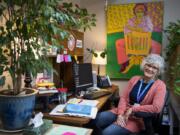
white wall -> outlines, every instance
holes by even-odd
[[[86,8],[87,8],[90,13],[95,13],[97,17],[96,16],[97,21],[96,23],[96,27],[93,27],[91,31],[87,30],[84,35],[85,45],[84,50],[85,48],[85,55],[86,57],[88,54],[87,52],[86,54],[86,49],[87,47],[92,48],[98,50],[103,50],[106,46],[106,24],[104,8],[104,0],[81,0],[80,5]],[[91,58],[90,57],[86,58],[85,56],[85,61],[86,62],[90,62],[91,60]]]
[[[94,27],[90,30],[87,30],[84,35],[84,62],[91,62],[92,57],[86,49],[89,48],[97,50],[103,50],[106,46],[106,24],[104,8],[103,0],[81,0],[80,5],[83,7],[87,8],[90,13],[95,13],[97,17],[96,16],[97,21],[96,23],[96,27]],[[105,75],[105,66],[100,66],[100,73],[101,75]],[[94,65],[93,68],[93,70],[97,71],[97,65]]]
[[[105,0],[80,0],[80,5],[83,7],[87,8],[89,12],[94,13],[96,14],[97,18],[97,26],[90,31],[85,32],[84,37],[84,48],[93,48],[99,50],[101,50],[106,47],[106,27],[105,8]],[[164,28],[167,26],[170,21],[175,21],[178,19],[180,19],[180,0],[164,0]],[[162,0],[119,0],[108,0],[108,4],[129,3],[147,2],[162,1]],[[113,83],[118,84],[121,91],[126,85],[127,83],[127,81],[117,80],[119,81],[113,81]],[[89,62],[91,61],[91,57],[89,57],[89,54],[85,51],[85,62]],[[168,42],[164,34],[163,35],[163,49],[168,43]],[[104,72],[100,74],[105,74],[105,66],[100,68],[104,68],[101,72]]]

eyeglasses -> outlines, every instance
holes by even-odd
[[[149,67],[147,68],[152,68],[154,70],[159,70],[159,67],[149,64],[145,64],[145,66]]]

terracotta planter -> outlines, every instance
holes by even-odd
[[[5,92],[4,91],[0,92],[0,120],[1,118],[3,128],[7,130],[18,130],[23,128],[27,126],[32,115],[33,109],[34,111],[35,101],[35,95],[36,95],[38,91],[33,89],[26,88],[27,94],[15,96],[9,95],[7,95],[1,94]]]

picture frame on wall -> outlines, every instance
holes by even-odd
[[[163,15],[163,2],[138,3],[108,5],[107,10],[106,18],[107,18],[107,56],[107,60],[106,71],[110,78],[119,79],[128,79],[135,75],[140,75],[143,73],[140,69],[140,65],[144,57],[151,53],[161,54],[162,42]]]

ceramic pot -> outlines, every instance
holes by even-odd
[[[3,128],[7,130],[18,130],[23,128],[27,126],[31,117],[32,117],[32,113],[34,109],[35,105],[35,97],[38,91],[34,89],[25,88],[27,94],[21,94],[16,96],[10,95],[1,94],[2,93],[4,93],[4,91],[1,91],[0,94],[0,118],[2,123]]]

